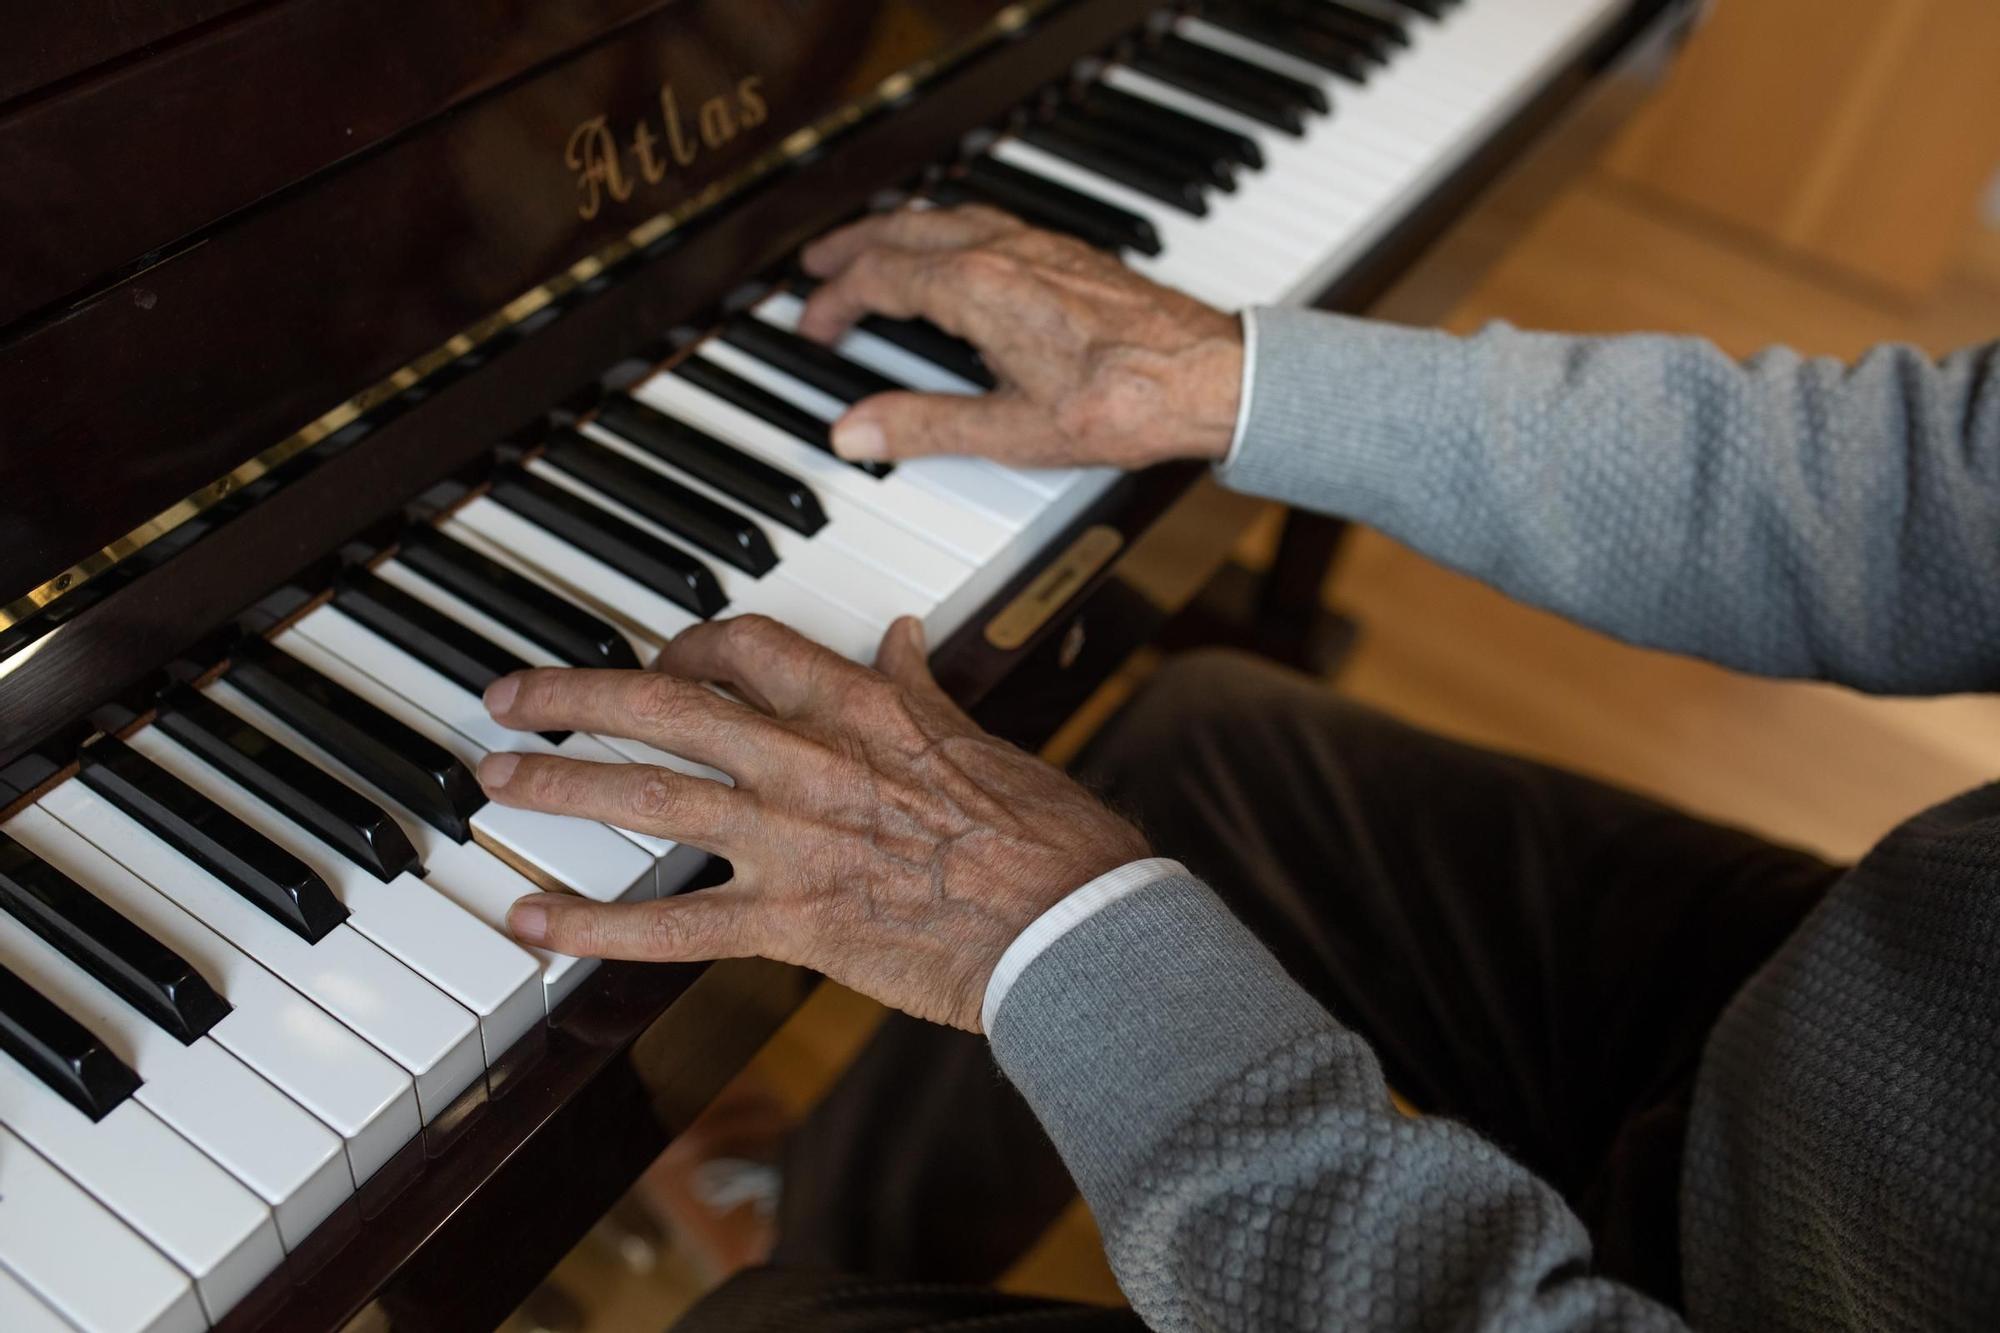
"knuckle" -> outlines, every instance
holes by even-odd
[[[564,674],[548,668],[538,668],[527,672],[521,685],[517,708],[522,705],[539,714],[545,714],[556,708],[561,702]]]
[[[896,287],[899,270],[891,251],[872,248],[861,252],[838,281],[822,292],[836,288],[843,297],[858,291],[879,292]]]
[[[650,673],[634,681],[629,707],[641,722],[658,725],[672,721],[681,707],[684,697],[684,683],[672,676],[659,673]]]
[[[687,803],[682,781],[665,770],[648,766],[641,773],[633,799],[636,813],[648,819],[663,822],[671,820],[685,809]]]
[[[1018,281],[1022,272],[1022,263],[1013,256],[993,247],[979,246],[958,252],[950,259],[947,268],[951,281],[972,297],[1002,293],[1012,288]]]
[[[671,956],[687,946],[688,932],[678,912],[657,908],[649,913],[645,921],[644,940],[648,952],[661,956]]]

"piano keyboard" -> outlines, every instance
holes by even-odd
[[[488,750],[520,748],[708,772],[623,737],[506,732],[480,706],[485,683],[524,664],[633,667],[698,619],[758,611],[864,661],[896,616],[922,616],[935,643],[963,624],[1111,483],[1103,470],[1031,471],[966,458],[855,466],[831,454],[827,427],[853,400],[887,386],[972,394],[991,382],[974,353],[926,325],[870,319],[830,351],[796,337],[799,298],[779,291],[522,463],[502,464],[488,489],[435,523],[411,529],[388,560],[344,575],[330,595],[268,642],[246,641],[214,682],[169,690],[149,726],[86,746],[78,771],[0,825],[0,1328],[115,1333],[203,1329],[221,1318],[577,987],[596,964],[519,946],[503,933],[508,905],[533,892],[568,891],[609,903],[675,893],[703,858],[663,838],[487,804],[471,772]],[[992,147],[933,195],[992,202],[1122,253],[1143,272],[1227,309],[1308,299],[1361,255],[1613,17],[1611,0],[1235,0],[1172,19],[1161,43],[1100,71],[1081,99]]]

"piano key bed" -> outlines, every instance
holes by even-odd
[[[704,771],[624,737],[506,732],[479,704],[486,683],[524,665],[635,667],[697,620],[754,612],[774,616],[857,660],[869,660],[889,622],[914,614],[938,643],[959,629],[1116,480],[1103,470],[1032,471],[966,458],[855,466],[831,453],[827,426],[854,400],[889,387],[976,394],[993,381],[972,350],[922,323],[870,319],[830,350],[797,336],[800,296],[775,290],[683,355],[493,473],[492,484],[343,578],[267,640],[245,640],[218,674],[168,691],[148,725],[87,745],[75,770],[0,823],[0,1327],[114,1333],[205,1329],[220,1322],[396,1162],[425,1154],[597,965],[516,945],[503,931],[509,904],[542,891],[627,902],[680,892],[702,871],[705,858],[664,838],[486,803],[471,770],[492,749],[523,749]],[[1141,271],[1228,309],[1307,300],[1364,253],[1612,18],[1610,0],[1244,0],[1171,17],[1163,38],[1099,69],[1082,94],[937,184],[932,199],[990,201],[1121,253]]]

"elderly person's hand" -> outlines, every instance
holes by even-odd
[[[919,622],[907,618],[890,627],[873,670],[854,664],[765,617],[747,616],[692,627],[665,647],[654,671],[530,670],[496,680],[485,697],[495,719],[521,730],[572,729],[630,737],[723,771],[735,786],[650,766],[597,764],[544,755],[491,754],[478,769],[487,793],[500,803],[592,818],[689,844],[729,859],[734,877],[719,886],[655,902],[609,906],[559,894],[539,894],[514,905],[509,924],[519,939],[570,954],[668,962],[759,955],[806,966],[918,1017],[977,1031],[986,982],[1006,947],[1041,912],[1095,876],[1148,853],[1138,832],[1055,768],[983,732],[943,694],[929,673]]]
[[[828,235],[806,249],[801,259],[808,273],[824,281],[807,301],[800,328],[809,337],[831,343],[861,316],[922,317],[976,345],[1000,384],[993,393],[975,397],[905,393],[880,394],[856,404],[833,427],[834,449],[852,459],[904,458],[928,454],[976,454],[1020,465],[1107,465],[1130,469],[1169,459],[1221,459],[1233,436],[1244,356],[1239,319],[1139,276],[1110,256],[1073,239],[1034,229],[992,208],[969,207],[903,211],[870,218]]]

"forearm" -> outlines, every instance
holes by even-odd
[[[1242,441],[1221,475],[1230,486],[1364,521],[1511,594],[1635,642],[1682,651],[1762,674],[1835,679],[1878,691],[1991,688],[2000,676],[2000,457],[2000,343],[1934,364],[1912,349],[1882,348],[1852,367],[1777,351],[1740,365],[1700,340],[1661,337],[1575,338],[1494,328],[1468,339],[1292,310],[1259,311]]]
[[[1587,1275],[1589,1245],[1581,1225],[1553,1192],[1472,1132],[1442,1119],[1409,1119],[1394,1111],[1374,1056],[1300,990],[1204,885],[1185,877],[1155,885],[1105,909],[1068,933],[1022,973],[999,1008],[991,1033],[996,1055],[1051,1134],[1097,1217],[1119,1282],[1148,1326],[1159,1330],[1371,1328],[1558,1329],[1675,1327],[1673,1316],[1629,1290]]]

